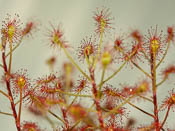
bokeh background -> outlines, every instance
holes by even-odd
[[[19,14],[20,18],[23,23],[31,19],[37,20],[39,24],[37,31],[33,33],[32,37],[25,38],[20,47],[16,50],[14,54],[13,59],[12,71],[16,71],[19,69],[23,68],[28,70],[29,77],[34,78],[44,75],[48,74],[50,71],[46,64],[46,60],[51,56],[57,56],[57,64],[54,70],[59,71],[62,67],[61,62],[66,60],[66,58],[60,50],[53,50],[49,48],[49,43],[47,35],[48,27],[50,30],[50,22],[56,25],[60,24],[65,34],[65,38],[73,48],[71,53],[76,54],[76,49],[79,45],[81,40],[87,36],[93,35],[95,27],[93,18],[92,18],[97,7],[101,7],[104,6],[110,9],[114,18],[113,25],[116,29],[115,32],[119,33],[122,32],[129,32],[135,29],[139,29],[142,33],[146,33],[148,28],[158,25],[158,29],[163,29],[165,33],[167,26],[175,25],[175,0],[0,0],[0,21],[3,21],[6,17],[8,12],[13,17],[15,13]],[[136,69],[126,68],[118,75],[121,76],[111,80],[110,82],[119,87],[119,84],[125,83],[133,85],[139,79],[145,76]],[[15,131],[16,129],[13,118],[6,116],[0,114],[0,131]],[[41,127],[51,130],[50,125],[44,120],[36,118],[24,110],[22,114],[22,119],[32,121],[37,121]],[[164,84],[160,88],[158,98],[160,104],[163,99],[167,95],[167,91],[172,89],[174,84],[172,79]],[[150,118],[139,112],[135,111],[131,108],[129,117],[135,117],[139,120],[138,125],[146,122],[150,123]],[[173,50],[174,50],[175,46],[170,46],[174,49],[170,49],[169,53],[165,60],[164,64],[160,67],[160,71],[168,64],[166,63],[172,64],[175,62],[174,59],[175,54]],[[0,95],[0,110],[3,111],[10,112],[10,106],[8,101]],[[137,104],[150,112],[154,112],[151,106],[142,102]],[[175,128],[173,120],[174,112],[167,120],[170,124],[165,126],[168,127]],[[4,85],[1,85],[0,88],[2,89]],[[161,115],[163,116],[166,114],[162,113]],[[81,67],[83,65],[80,63]]]

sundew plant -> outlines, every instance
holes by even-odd
[[[64,30],[64,23],[60,24],[61,22],[56,23],[48,20],[48,24],[44,34],[39,30],[43,28],[42,22],[32,19],[24,23],[18,14],[7,14],[1,24],[0,45],[1,63],[0,61],[1,78],[0,95],[5,98],[7,104],[7,110],[0,109],[0,116],[10,117],[14,121],[7,124],[14,124],[17,131],[175,131],[172,127],[174,121],[170,119],[172,114],[174,117],[175,103],[174,79],[175,71],[175,63],[166,60],[168,56],[172,55],[175,48],[175,39],[174,32],[175,28],[172,24],[162,28],[157,23],[144,31],[136,28],[130,29],[126,32],[122,32],[116,27],[114,14],[109,7],[101,6],[92,11],[91,24],[93,28],[92,33],[86,36],[75,46],[66,39],[66,33]],[[55,67],[57,60],[61,58],[56,55],[48,58],[45,63],[48,67],[50,73],[45,75],[41,75],[35,78],[30,77],[28,69],[22,68],[17,69],[13,67],[13,62],[16,58],[14,55],[26,40],[32,41],[37,33],[43,34],[46,40],[44,44],[48,46],[50,51],[52,50],[62,56],[66,57],[66,61],[59,62],[59,68]],[[32,119],[25,119],[23,111],[27,109],[28,113],[38,118],[38,122]],[[161,92],[165,87],[169,90],[164,98],[160,97]],[[50,127],[46,128],[40,123],[40,119],[45,119]],[[136,73],[132,76],[128,75],[131,70],[137,70],[138,74]],[[119,80],[120,76],[125,77],[125,82]],[[134,77],[136,81],[131,82],[129,77]],[[135,110],[137,115],[132,115]]]

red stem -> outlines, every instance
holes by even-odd
[[[17,130],[20,131],[21,131],[20,126],[20,124],[17,118],[17,115],[15,107],[14,101],[10,87],[10,83],[9,79],[6,79],[6,86],[8,91],[9,99],[10,97],[11,108],[13,112],[13,117],[15,118],[16,126]],[[5,58],[5,52],[3,51],[2,55],[3,65],[4,71],[6,75],[8,75],[8,71]]]
[[[65,107],[61,107],[61,111],[62,111],[63,118],[65,122],[64,124],[65,124],[66,129],[69,129],[69,123],[67,119],[67,114],[66,116],[67,112],[64,108]]]
[[[166,115],[161,125],[161,127],[162,129],[168,117],[171,106],[170,104],[168,107],[168,109]]]
[[[158,114],[158,110],[157,99],[157,95],[156,80],[156,54],[155,53],[151,53],[151,68],[152,82],[152,87],[153,97],[154,111],[154,119],[156,131],[160,131],[159,119]]]
[[[98,114],[98,121],[99,119],[101,129],[104,129],[104,124],[102,116],[102,113],[100,105],[99,100],[97,93],[97,87],[95,81],[94,75],[94,71],[93,68],[90,68],[89,72],[90,70],[90,74],[92,86],[94,88],[92,88],[95,99],[94,102],[95,103]]]

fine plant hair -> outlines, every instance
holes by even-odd
[[[14,54],[18,49],[26,38],[32,41],[33,34],[40,32],[38,27],[42,28],[38,21],[32,20],[22,24],[18,14],[12,16],[8,14],[2,23],[0,49],[1,47],[1,59],[0,67],[2,71],[1,78],[1,84],[0,93],[10,105],[11,112],[7,112],[0,109],[0,115],[5,115],[14,119],[17,131],[96,131],[175,131],[169,127],[174,123],[168,119],[170,115],[175,109],[175,93],[172,87],[167,94],[164,100],[160,100],[160,90],[168,87],[167,83],[169,79],[173,80],[175,72],[175,64],[171,62],[167,64],[166,59],[171,51],[171,47],[174,51],[174,27],[169,25],[164,32],[158,25],[150,27],[144,35],[139,29],[131,30],[125,33],[117,34],[113,31],[117,31],[114,26],[114,18],[109,8],[101,7],[94,10],[93,20],[95,24],[94,30],[91,35],[82,38],[77,48],[72,46],[66,39],[62,26],[58,22],[57,26],[48,22],[47,38],[50,49],[59,52],[67,57],[68,61],[61,63],[62,68],[58,70],[55,66],[57,61],[57,56],[53,56],[46,60],[50,73],[44,76],[39,76],[36,78],[30,78],[29,74],[27,69],[13,69]],[[50,127],[49,129],[43,128],[39,121],[25,120],[21,119],[23,107],[27,108],[28,112],[40,119],[46,119]],[[127,84],[120,82],[119,79],[123,72],[127,70],[138,70],[141,75],[138,79],[138,75],[131,76],[124,72]],[[131,117],[131,108],[150,120],[139,124],[139,118],[135,117]],[[137,77],[135,84],[130,84],[129,77]],[[162,68],[162,64],[167,66]],[[150,109],[145,108],[149,105]],[[144,106],[140,105],[144,102]],[[112,38],[108,36],[113,36]]]

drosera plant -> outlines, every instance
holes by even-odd
[[[70,43],[65,40],[64,33],[59,25],[57,28],[50,24],[51,28],[48,33],[49,44],[52,48],[62,50],[69,61],[62,64],[63,68],[55,72],[54,66],[56,59],[55,55],[46,61],[47,65],[51,68],[51,73],[45,76],[40,76],[37,78],[29,78],[25,69],[20,69],[16,72],[12,71],[12,59],[13,54],[24,38],[31,35],[33,29],[37,28],[34,21],[27,22],[23,28],[18,15],[13,18],[9,14],[5,20],[1,29],[1,53],[2,61],[0,66],[3,71],[2,78],[4,83],[2,87],[8,90],[5,91],[0,89],[0,93],[10,102],[11,113],[0,111],[0,115],[6,115],[13,117],[18,131],[45,131],[50,129],[42,129],[38,126],[40,122],[36,122],[29,120],[21,120],[22,105],[27,106],[29,111],[37,117],[39,116],[47,120],[51,127],[55,131],[83,131],[87,130],[92,131],[96,130],[107,131],[149,131],[153,130],[157,131],[174,130],[166,127],[173,123],[167,120],[171,110],[174,110],[175,104],[175,94],[173,88],[161,105],[158,96],[158,90],[161,90],[163,84],[175,74],[175,65],[169,65],[159,73],[158,73],[160,66],[164,61],[171,47],[174,42],[174,26],[167,27],[167,31],[163,35],[163,31],[159,31],[158,26],[151,27],[145,35],[141,34],[139,30],[132,30],[127,37],[115,36],[114,40],[108,44],[104,44],[108,33],[114,29],[113,24],[113,18],[109,8],[103,7],[97,9],[94,14],[95,26],[94,35],[89,37],[85,37],[75,51],[79,61],[76,61],[73,56],[69,51]],[[146,76],[135,82],[135,85],[122,85],[118,88],[110,83],[111,78],[117,81],[119,74],[128,64],[137,69]],[[124,105],[128,105],[139,111],[147,117],[152,118],[152,121],[137,126],[137,118],[130,118],[130,110]],[[136,102],[151,103],[153,110],[146,110],[138,106]],[[140,63],[145,64],[150,70],[148,71],[143,69]],[[74,76],[74,72],[81,74],[76,79]],[[80,61],[88,66],[81,67],[79,63]],[[109,66],[113,66],[113,70],[108,72]],[[158,80],[158,74],[162,75],[162,79]],[[159,114],[164,111],[165,117]],[[121,61],[115,62],[116,59],[123,59]],[[55,124],[53,118],[58,120]],[[88,104],[83,104],[88,102]]]

